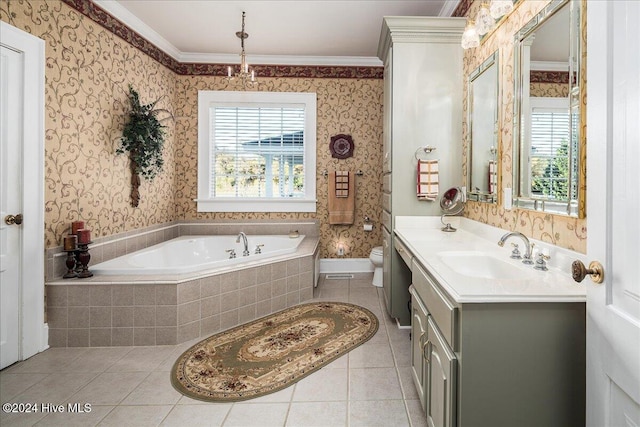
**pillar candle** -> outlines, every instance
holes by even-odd
[[[78,230],[83,229],[85,224],[84,221],[76,221],[72,222],[72,234],[77,234]]]
[[[73,251],[77,249],[77,236],[75,235],[69,235],[64,237],[64,250],[67,251]]]
[[[81,244],[89,244],[90,242],[90,230],[88,229],[79,229],[77,232],[78,239],[78,243]]]

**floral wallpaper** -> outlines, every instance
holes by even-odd
[[[9,0],[0,2],[0,19],[46,41],[45,103],[45,248],[59,246],[72,221],[83,219],[94,237],[101,237],[175,220],[174,198],[175,188],[173,164],[174,148],[173,123],[167,123],[167,139],[164,147],[165,169],[153,182],[142,181],[140,207],[132,208],[129,204],[130,179],[127,156],[115,154],[128,106],[127,93],[129,83],[139,92],[144,103],[160,99],[158,106],[172,110],[176,75],[99,25],[57,0]]]
[[[89,0],[3,0],[0,4],[0,19],[46,41],[45,101],[46,114],[45,169],[45,248],[59,247],[72,221],[84,219],[94,238],[104,237],[181,219],[316,219],[320,221],[321,257],[334,257],[338,240],[344,244],[347,257],[368,257],[371,247],[379,244],[381,239],[379,226],[372,232],[363,232],[363,221],[365,214],[378,223],[381,213],[380,193],[381,189],[382,67],[301,67],[289,66],[255,67],[260,80],[258,91],[316,92],[318,97],[317,168],[317,213],[197,214],[193,200],[196,195],[197,91],[201,89],[239,90],[222,77],[227,67],[216,64],[186,64],[178,63],[110,16]],[[164,150],[165,170],[151,182],[142,180],[140,205],[133,209],[129,203],[130,179],[127,156],[115,154],[128,109],[126,96],[129,83],[137,90],[145,103],[160,99],[158,106],[172,111],[175,121],[167,122],[167,138]],[[356,179],[356,222],[351,226],[329,226],[327,222],[327,180],[321,173],[326,169],[364,170],[365,175]],[[331,158],[328,146],[331,136],[338,133],[352,134],[355,147],[354,157],[341,161]]]
[[[463,75],[467,76],[495,51],[499,50],[500,91],[501,89],[499,148],[498,204],[491,204],[469,201],[464,216],[484,223],[509,230],[520,231],[536,239],[551,243],[555,245],[585,253],[587,236],[586,219],[563,216],[515,208],[509,211],[504,209],[502,193],[504,188],[513,188],[513,159],[512,155],[514,87],[514,51],[513,36],[520,28],[547,5],[551,1],[522,1],[517,4],[513,13],[503,20],[494,32],[484,39],[478,48],[465,50],[463,64],[464,70]],[[464,153],[467,152],[468,132],[467,82],[465,77],[464,90],[463,139]],[[465,0],[464,4],[467,16],[475,16],[482,2]],[[548,83],[535,83],[535,91],[549,93],[557,91]],[[467,168],[467,158],[465,153],[462,171],[466,182]],[[586,109],[586,95],[583,94],[582,104]],[[583,29],[583,44],[586,39],[586,29]],[[585,131],[586,124],[582,122],[582,131]],[[581,158],[586,159],[586,154],[581,152]],[[585,194],[584,184],[580,191]],[[584,167],[581,173],[586,174]],[[582,55],[586,55],[585,48]]]

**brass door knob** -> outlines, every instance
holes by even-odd
[[[593,261],[589,264],[589,268],[586,268],[584,264],[579,260],[577,260],[572,263],[572,275],[573,279],[577,282],[581,282],[588,274],[594,283],[598,284],[603,282],[604,278],[604,269],[602,265],[597,261]]]
[[[23,220],[23,214],[11,215],[12,214],[5,216],[4,220],[7,225],[18,225],[22,224]]]

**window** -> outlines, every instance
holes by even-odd
[[[578,163],[570,160],[570,156],[577,156],[577,138],[573,137],[577,133],[571,132],[572,126],[567,98],[531,98],[531,138],[529,163],[530,167],[530,193],[532,197],[544,197],[551,200],[567,200],[576,196],[577,188],[571,188],[569,193],[570,165]],[[571,174],[576,174],[578,170],[572,170]]]
[[[315,190],[316,144],[316,94],[309,93],[199,91],[198,140],[198,212],[316,212]]]

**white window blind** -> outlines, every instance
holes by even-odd
[[[220,107],[212,107],[211,139],[213,156],[211,158],[212,179],[210,185],[210,196],[215,197],[304,197],[304,108]]]
[[[531,118],[531,150],[530,154],[531,174],[531,195],[545,196],[555,199],[568,199],[567,187],[569,176],[569,146],[571,134],[570,129],[570,115],[568,109],[533,108]]]

